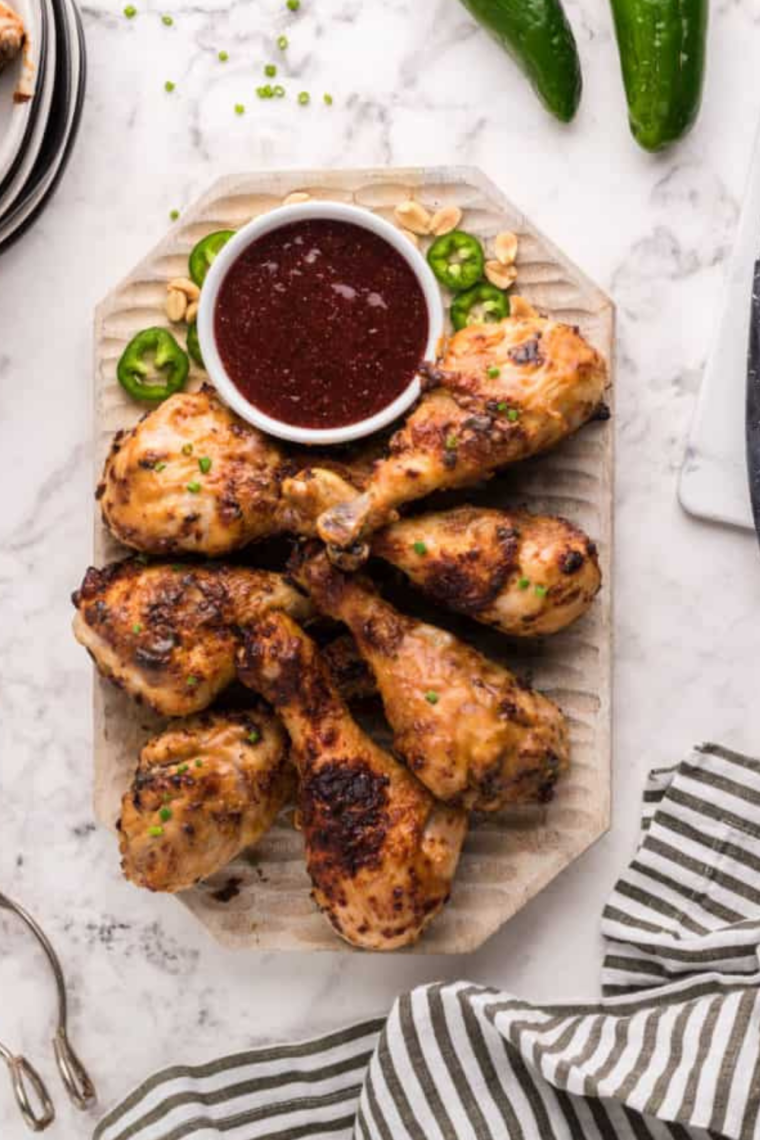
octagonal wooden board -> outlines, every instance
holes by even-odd
[[[611,775],[611,575],[613,480],[613,431],[610,423],[594,423],[547,456],[521,464],[487,484],[485,501],[564,515],[583,527],[598,544],[605,586],[588,614],[569,630],[534,644],[516,643],[496,633],[438,612],[435,618],[510,665],[562,705],[571,727],[572,767],[551,805],[473,818],[449,905],[414,950],[420,953],[462,953],[475,949],[608,829]],[[114,431],[131,426],[142,413],[115,382],[115,365],[128,339],[145,326],[166,324],[164,305],[168,278],[186,274],[188,254],[197,239],[216,229],[233,229],[279,204],[291,192],[304,191],[314,197],[352,202],[392,219],[394,206],[412,196],[432,210],[453,202],[464,210],[463,226],[489,244],[501,229],[519,234],[517,291],[545,314],[578,326],[613,366],[614,311],[611,301],[476,169],[456,167],[260,173],[227,177],[214,184],[97,308],[95,336],[95,477],[97,481]],[[300,835],[285,812],[263,842],[211,879],[179,897],[218,940],[230,946],[267,950],[347,950],[311,901]],[[95,681],[95,811],[100,822],[113,828],[141,746],[163,722],[99,678]],[[127,553],[107,533],[96,510],[95,557],[98,565]],[[194,367],[190,386],[197,386],[205,375]],[[485,497],[482,492],[466,495],[470,502]]]

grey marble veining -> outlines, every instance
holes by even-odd
[[[673,761],[692,743],[709,736],[752,752],[760,747],[757,652],[760,617],[760,556],[753,536],[692,521],[677,506],[677,478],[697,389],[721,299],[723,266],[734,234],[760,103],[750,39],[760,17],[750,0],[714,5],[706,104],[695,132],[676,150],[655,159],[637,150],[628,134],[609,13],[604,0],[568,4],[583,58],[586,94],[576,124],[564,130],[546,117],[509,61],[473,25],[455,0],[423,5],[406,0],[304,0],[296,18],[278,1],[143,5],[132,23],[111,0],[85,6],[91,78],[79,145],[60,192],[40,224],[0,262],[0,473],[4,483],[0,516],[0,882],[42,920],[67,964],[72,994],[72,1037],[97,1077],[106,1106],[148,1072],[175,1061],[206,1058],[265,1039],[300,1036],[384,1009],[398,990],[433,978],[467,976],[538,999],[590,998],[598,992],[598,915],[618,868],[632,852],[644,770]],[[185,909],[122,883],[113,838],[90,825],[90,663],[69,636],[69,593],[80,581],[91,547],[91,313],[95,304],[164,230],[169,216],[219,175],[250,167],[452,162],[479,163],[619,304],[617,416],[616,729],[614,830],[476,954],[465,960],[229,954],[213,944]],[[50,1080],[61,1113],[55,1136],[79,1140],[89,1129],[60,1095],[49,1048],[54,996],[41,962],[8,917],[0,919],[0,1036],[28,1052]],[[265,62],[283,63],[273,44],[282,31],[291,39],[281,79],[290,93],[309,89],[312,106],[255,99]],[[24,1137],[0,1072],[0,1135],[6,1140]],[[166,9],[176,18],[170,29],[159,22]],[[319,101],[326,90],[336,99],[329,110]]]

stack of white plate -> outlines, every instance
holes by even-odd
[[[84,96],[86,73],[85,43],[80,17],[73,0],[7,0],[22,20],[27,33],[26,52],[0,72],[0,253],[25,232],[39,216],[52,196],[64,171],[78,131]],[[14,102],[14,93],[24,73],[30,77],[34,89],[31,99]]]

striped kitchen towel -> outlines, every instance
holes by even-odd
[[[93,1140],[219,1140],[350,1140],[653,1140],[760,1139],[760,763],[715,745],[704,745],[676,767],[651,773],[645,792],[641,842],[635,858],[615,888],[602,918],[607,947],[600,1004],[535,1006],[499,991],[463,982],[425,986],[399,998],[387,1020],[366,1022],[307,1043],[258,1049],[199,1066],[174,1066],[148,1080],[100,1123]]]

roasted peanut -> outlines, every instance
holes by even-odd
[[[539,315],[537,310],[522,296],[514,294],[510,296],[510,316],[517,318],[534,318]]]
[[[197,301],[200,296],[200,289],[196,283],[187,278],[179,277],[170,280],[167,286],[168,291],[178,291],[184,294],[188,301]]]
[[[453,204],[439,209],[433,216],[430,222],[430,233],[436,236],[441,236],[455,230],[460,224],[462,217],[462,210]]]
[[[185,320],[189,325],[196,321],[199,309],[199,303],[194,301],[188,305],[185,315]]]
[[[173,323],[179,323],[184,319],[188,305],[186,294],[178,289],[171,289],[167,295],[165,308],[168,319]]]
[[[396,207],[394,213],[397,223],[402,227],[419,235],[425,235],[430,232],[431,216],[427,210],[420,203],[413,200],[407,200]]]
[[[498,234],[495,239],[495,248],[496,258],[502,265],[512,265],[515,261],[517,255],[518,245],[518,240],[517,235],[510,231],[506,231]]]
[[[486,262],[485,267],[485,275],[489,282],[500,289],[506,290],[513,284],[517,276],[517,270],[513,265],[507,266],[496,260],[491,260]]]

